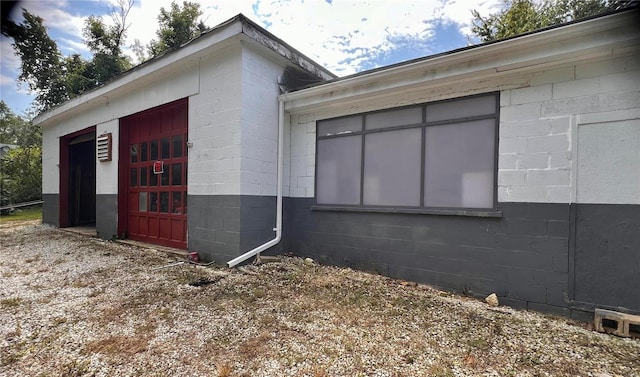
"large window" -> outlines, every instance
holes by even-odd
[[[320,121],[317,124],[317,143],[316,200],[318,205],[358,207],[367,207],[461,209],[490,209],[495,207],[496,138],[498,119],[498,94],[488,94]]]

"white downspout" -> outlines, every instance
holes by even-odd
[[[276,207],[276,227],[272,229],[276,232],[275,238],[227,262],[228,267],[233,267],[269,248],[276,245],[280,242],[282,235],[282,195],[284,159],[284,104],[283,100],[279,100],[278,127],[278,145],[277,168],[277,192],[276,196],[277,200]]]

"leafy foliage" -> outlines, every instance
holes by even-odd
[[[529,0],[504,0],[503,9],[499,12],[483,18],[477,10],[472,10],[472,31],[483,43],[503,39],[550,26],[581,19],[624,7],[632,6],[635,1],[591,0],[547,0],[540,2]]]
[[[99,17],[92,16],[87,19],[83,31],[85,42],[93,54],[93,58],[89,61],[84,60],[78,53],[65,58],[61,53],[55,41],[49,36],[42,18],[23,9],[23,21],[19,24],[9,21],[2,30],[3,34],[14,39],[13,47],[21,62],[21,73],[18,81],[27,84],[31,92],[35,93],[34,109],[39,112],[48,110],[64,102],[106,82],[130,68],[132,64],[122,50],[127,27],[126,20],[134,0],[118,0],[118,6],[111,11],[113,25],[109,26]]]
[[[114,25],[109,26],[105,24],[101,17],[91,16],[85,21],[85,26],[83,30],[86,45],[93,54],[93,59],[87,68],[89,74],[96,86],[106,82],[131,68],[131,63],[128,57],[124,54],[122,50],[128,26],[126,22],[128,14],[133,4],[133,0],[118,0],[118,7],[112,10],[111,17]]]
[[[41,132],[39,127],[34,127],[30,120],[14,114],[4,102],[0,100],[0,143],[19,146],[4,155],[0,161],[0,204],[16,203],[41,199]]]
[[[21,73],[18,80],[27,84],[29,88],[35,95],[36,110],[46,110],[68,99],[68,95],[64,81],[62,56],[57,47],[56,42],[49,37],[42,18],[32,14],[23,8],[24,21],[20,24],[11,23],[3,30],[4,34],[14,39],[14,50],[21,60]]]
[[[41,163],[42,151],[40,146],[30,146],[28,147],[22,147],[10,150],[1,160],[2,165],[0,174],[1,190],[2,203],[20,203],[40,199],[42,188],[42,174]]]
[[[198,36],[207,29],[203,22],[198,20],[202,13],[199,4],[187,1],[183,1],[182,8],[174,0],[169,11],[162,7],[158,16],[159,28],[156,34],[159,40],[152,40],[148,47],[149,53],[153,56],[157,56],[168,50],[176,48],[190,40]]]
[[[4,101],[0,101],[0,143],[7,144],[11,144],[21,146],[39,146],[41,143],[41,133],[39,127],[33,127],[31,121],[27,118],[16,115],[8,106]]]

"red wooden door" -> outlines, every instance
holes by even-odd
[[[125,123],[128,135],[126,142],[128,164],[127,175],[127,235],[130,239],[179,248],[186,249],[187,225],[187,143],[188,130],[187,101],[179,101],[126,118]]]

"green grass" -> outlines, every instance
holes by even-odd
[[[0,216],[0,223],[5,223],[17,221],[42,220],[42,206],[35,206],[35,207],[31,207],[23,209],[18,209],[13,213],[9,215],[4,215]]]

